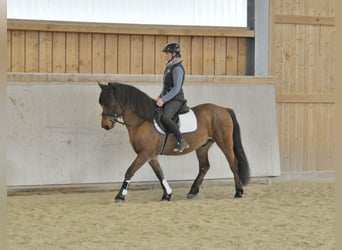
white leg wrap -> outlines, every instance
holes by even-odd
[[[165,178],[162,182],[162,184],[165,189],[167,193],[167,194],[171,194],[172,193],[172,189],[171,188]]]
[[[122,191],[122,195],[126,196],[128,192],[128,188],[131,181],[129,180],[125,180],[124,186]]]

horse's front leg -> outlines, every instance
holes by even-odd
[[[147,162],[148,159],[149,158],[142,154],[138,154],[138,155],[127,170],[125,174],[125,178],[123,182],[119,192],[118,193],[115,197],[115,201],[117,202],[124,201],[127,194],[130,183],[132,178],[135,173],[143,164]]]
[[[160,182],[163,189],[163,195],[161,199],[163,201],[170,201],[171,199],[172,194],[172,190],[164,176],[163,172],[157,159],[153,159],[149,161],[149,163],[153,170]]]

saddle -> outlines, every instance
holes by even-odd
[[[181,133],[186,133],[195,131],[197,128],[197,120],[195,115],[193,111],[187,105],[185,101],[182,106],[172,119],[178,126],[179,129]],[[159,107],[157,107],[154,112],[154,125],[157,131],[162,134],[169,134],[171,133],[163,123],[161,119],[163,113],[163,109]]]
[[[173,120],[175,121],[178,126],[181,133],[185,133],[194,132],[197,128],[197,119],[193,111],[186,105],[186,101],[172,119]],[[161,156],[164,152],[165,148],[170,134],[172,134],[163,123],[161,119],[163,113],[163,109],[159,107],[158,106],[155,110],[154,115],[155,117],[154,122],[154,126],[155,128],[159,133],[164,135],[163,143],[160,152]]]

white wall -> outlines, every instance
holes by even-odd
[[[247,0],[174,0],[170,1],[162,0],[8,0],[8,18],[25,19],[50,20],[80,21],[87,22],[122,23],[151,24],[195,25],[212,26],[227,26],[246,27],[247,23]]]
[[[136,156],[130,145],[125,127],[118,125],[112,130],[106,131],[100,127],[101,114],[101,108],[98,103],[100,89],[97,85],[75,84],[31,84],[27,85],[8,85],[8,146],[7,157],[10,162],[8,173],[8,185],[31,185],[121,182],[126,170]],[[276,119],[274,86],[270,85],[217,85],[211,84],[207,86],[193,84],[184,87],[185,92],[190,106],[206,102],[210,102],[234,108],[241,128],[242,140],[250,165],[252,176],[276,176],[280,175],[278,139]],[[197,174],[198,165],[195,152],[184,156],[174,157],[160,156],[160,161],[167,180],[193,180]],[[210,150],[210,161],[212,167],[205,178],[230,178],[232,174],[222,153],[216,146]],[[133,181],[152,181],[157,180],[147,163],[134,176]],[[160,85],[140,85],[136,86],[154,98],[160,91]]]

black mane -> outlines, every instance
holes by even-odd
[[[108,86],[102,89],[99,101],[101,105],[110,103],[110,98],[113,98],[113,94],[115,99],[124,109],[128,108],[134,113],[144,120],[153,121],[154,115],[154,111],[156,106],[155,101],[146,94],[140,90],[133,86],[120,83],[108,83]]]

